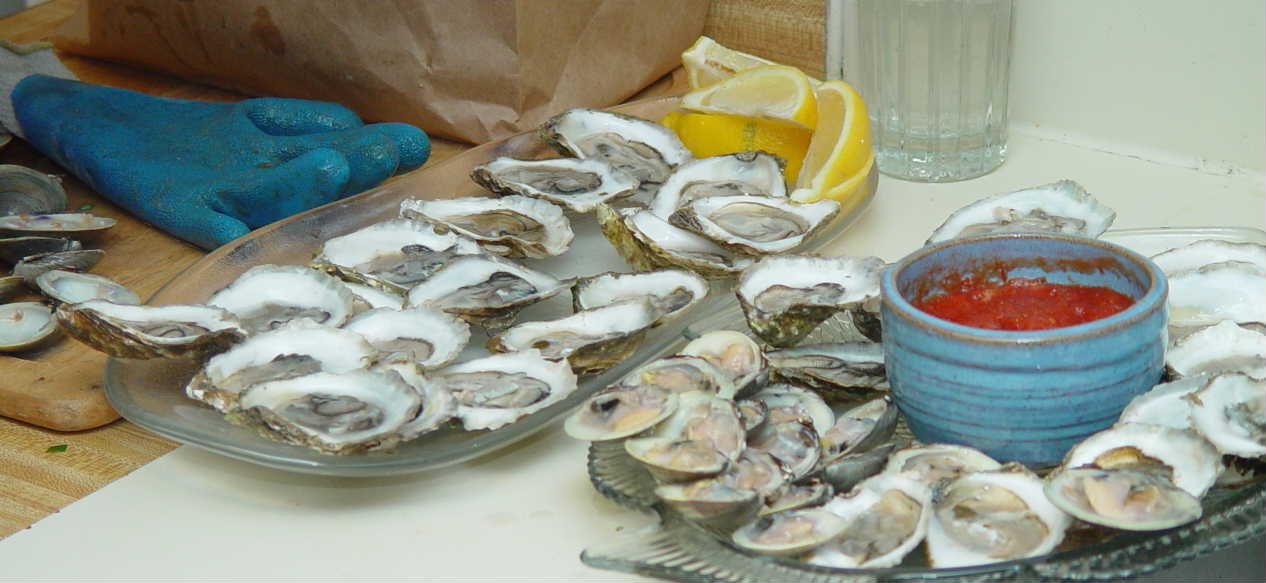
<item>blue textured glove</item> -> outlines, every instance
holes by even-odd
[[[15,115],[28,142],[103,195],[161,229],[201,247],[214,248],[260,226],[372,187],[396,172],[417,168],[429,157],[430,143],[425,133],[409,124],[391,123],[364,125],[355,113],[337,104],[297,99],[259,98],[231,104],[170,99],[42,75],[33,75],[18,82],[11,95]]]

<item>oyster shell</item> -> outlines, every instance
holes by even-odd
[[[467,430],[490,430],[500,428],[561,401],[577,389],[577,378],[565,364],[550,361],[534,348],[518,352],[493,355],[464,362],[442,369],[432,375],[433,381],[449,391],[457,403],[456,416]]]
[[[301,321],[291,323],[270,331],[257,334],[224,352],[209,359],[187,384],[186,393],[189,397],[206,403],[223,412],[228,412],[237,408],[239,395],[252,385],[263,382],[294,378],[320,372],[345,372],[369,367],[378,354],[363,337],[351,331],[310,324]]]
[[[37,302],[14,302],[0,304],[0,352],[19,352],[41,348],[57,338],[58,327],[52,311],[48,306]]]
[[[348,234],[333,238],[324,243],[312,266],[346,280],[367,285],[398,294],[404,294],[413,286],[427,278],[444,265],[458,256],[480,254],[478,243],[452,232],[439,233],[433,224],[405,219],[390,219],[373,224]]]
[[[403,308],[405,299],[401,295],[366,285],[343,280],[343,284],[355,295],[354,300],[364,304],[356,309],[358,313],[369,309],[386,308],[399,310]]]
[[[63,304],[57,308],[58,322],[75,338],[97,350],[116,357],[144,359],[170,357],[175,358],[186,357],[200,359],[222,352],[245,338],[246,332],[233,314],[220,308],[200,305],[175,305],[155,306],[118,304],[105,300],[95,299],[73,304]]]
[[[119,304],[140,304],[140,299],[137,294],[111,279],[98,275],[59,270],[54,270],[43,273],[34,279],[35,286],[47,297],[59,303],[76,303],[94,299],[103,299]]]
[[[675,211],[700,197],[750,195],[781,198],[788,197],[783,172],[784,161],[777,156],[761,151],[747,151],[692,160],[684,163],[675,170],[659,189],[650,207],[652,214],[667,220]]]
[[[540,350],[543,357],[552,360],[566,359],[574,372],[579,375],[598,373],[628,359],[639,347],[646,333],[656,320],[658,313],[646,300],[622,302],[579,312],[556,320],[527,322],[516,325],[492,337],[487,344],[490,351],[497,352],[509,352],[535,348]]]
[[[565,158],[541,160],[519,160],[503,157],[477,166],[472,170],[471,179],[494,193],[502,195],[521,195],[544,200],[567,208],[576,213],[589,213],[599,204],[632,195],[638,190],[639,180],[614,168],[602,159]]]
[[[1255,264],[1266,270],[1266,244],[1247,242],[1234,242],[1212,239],[1202,239],[1153,255],[1150,259],[1167,275],[1201,267],[1205,265],[1227,261],[1241,261]]]
[[[848,493],[835,496],[824,507],[845,521],[847,525],[841,535],[816,548],[803,559],[810,564],[838,568],[870,568],[889,567],[897,564],[924,539],[931,513],[931,491],[921,484],[895,476],[879,475],[864,481]]]
[[[1169,327],[1176,328],[1211,325],[1223,320],[1231,320],[1238,323],[1266,323],[1266,302],[1261,301],[1266,295],[1266,269],[1253,263],[1238,261],[1226,261],[1168,274],[1169,292]]]
[[[424,375],[421,368],[413,363],[376,363],[370,370],[393,371],[420,395],[421,404],[415,416],[404,423],[399,430],[401,441],[407,441],[438,429],[456,416],[457,404],[452,394],[442,385],[431,380]]]
[[[417,220],[427,220],[442,224],[455,232],[478,242],[483,249],[496,255],[515,258],[522,257],[541,258],[559,255],[567,251],[574,237],[570,223],[559,207],[542,200],[523,196],[511,195],[498,198],[478,197],[427,200],[421,199],[407,199],[400,204],[401,217]]]
[[[1159,384],[1132,399],[1122,411],[1116,423],[1143,423],[1166,426],[1178,429],[1189,429],[1191,425],[1190,421],[1191,401],[1183,397],[1206,385],[1211,377],[1205,375],[1196,375],[1165,383]]]
[[[1266,381],[1255,379],[1241,373],[1218,374],[1205,386],[1184,397],[1192,402],[1191,417],[1193,428],[1215,446],[1220,453],[1246,457],[1266,457]]]
[[[321,372],[301,377],[265,382],[248,387],[239,397],[240,410],[229,414],[229,420],[256,427],[267,437],[288,443],[307,446],[326,453],[345,454],[369,450],[385,450],[393,448],[401,439],[399,429],[416,415],[421,403],[419,394],[396,374],[362,370],[338,373]]]
[[[859,309],[864,303],[878,301],[880,277],[886,264],[879,257],[849,257],[823,258],[808,256],[778,256],[764,258],[744,270],[738,281],[736,295],[750,327],[765,342],[776,347],[787,347],[797,344],[823,321],[842,310]]]
[[[300,266],[264,264],[252,267],[223,289],[208,298],[207,305],[222,308],[234,314],[248,332],[253,333],[275,329],[289,322],[300,320],[328,326],[340,326],[351,316],[354,309],[353,294],[335,278],[316,270]]]
[[[656,320],[656,326],[665,323],[688,311],[706,297],[710,289],[706,280],[689,270],[668,269],[638,273],[621,273],[609,272],[579,279],[572,289],[573,307],[577,312],[607,305],[620,301],[644,297],[648,299],[654,309],[661,314]]]
[[[897,450],[890,456],[883,473],[894,474],[910,479],[930,487],[935,487],[966,474],[1000,469],[1003,465],[975,448],[954,444],[934,443],[914,445]]]
[[[602,232],[625,260],[637,270],[646,271],[664,268],[678,268],[693,271],[706,278],[712,279],[730,277],[753,263],[752,257],[739,255],[709,239],[672,225],[647,210],[630,208],[617,211],[608,205],[600,205],[595,209]]]
[[[1066,513],[1090,523],[1127,530],[1144,531],[1167,529],[1191,522],[1201,517],[1203,509],[1198,499],[1155,473],[1124,469],[1107,470],[1095,468],[1076,468],[1062,471],[1048,478],[1045,490],[1048,499]]]
[[[436,309],[417,307],[404,310],[395,310],[388,308],[375,309],[355,315],[342,328],[362,335],[379,352],[378,361],[414,363],[424,369],[435,369],[446,365],[455,360],[469,341],[471,331],[465,322]]]
[[[1029,231],[1052,232],[1097,237],[1107,230],[1116,217],[1115,211],[1101,204],[1080,185],[1072,180],[1062,180],[1053,183],[992,196],[974,202],[954,212],[934,231],[925,243],[929,245],[962,236],[995,232],[1016,232]]]
[[[808,386],[818,391],[855,389],[860,388],[884,390],[888,388],[882,343],[859,341],[802,345],[793,348],[771,351],[765,354],[771,370],[771,378]]]
[[[614,168],[638,180],[640,190],[653,194],[669,176],[677,166],[693,158],[691,154],[674,132],[656,123],[620,114],[581,108],[575,108],[563,112],[548,120],[539,130],[542,139],[562,154],[579,158],[596,158],[604,160]]]
[[[713,196],[693,200],[675,211],[668,219],[670,224],[702,235],[722,245],[746,254],[761,255],[791,251],[802,244],[806,238],[831,221],[839,212],[839,203],[829,199],[811,203],[797,203],[784,199],[762,196]]]
[[[1166,350],[1165,359],[1167,371],[1176,378],[1202,374],[1239,371],[1258,378],[1266,378],[1266,333],[1241,326],[1230,320],[1226,320],[1198,329],[1178,340]]]
[[[1019,464],[1010,464],[999,469],[962,475],[935,493],[932,518],[928,526],[926,540],[930,564],[937,568],[977,565],[1037,556],[1051,552],[1063,539],[1066,530],[1071,521],[1070,517],[1048,500],[1042,480]]]
[[[487,328],[502,328],[509,325],[524,307],[555,295],[571,285],[571,280],[560,280],[548,274],[527,268],[513,262],[491,256],[459,256],[410,290],[407,297],[407,307],[430,305]]]

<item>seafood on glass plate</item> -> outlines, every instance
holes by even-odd
[[[911,436],[887,391],[881,337],[873,319],[884,263],[877,258],[780,255],[761,259],[742,269],[734,290],[738,307],[696,323],[693,339],[593,395],[564,425],[571,437],[590,441],[589,471],[596,489],[620,504],[661,513],[662,529],[639,540],[590,549],[582,558],[591,565],[692,580],[697,572],[712,580],[853,581],[858,568],[875,578],[1026,575],[1017,566],[1071,560],[1057,553],[1102,541],[1121,531],[1159,531],[1197,524],[1209,507],[1226,514],[1225,500],[1256,496],[1258,509],[1236,536],[1245,538],[1266,528],[1259,510],[1266,470],[1266,303],[1266,244],[1198,239],[1152,256],[1172,285],[1165,375],[1153,389],[1136,396],[1115,424],[1077,444],[1055,468],[1001,462],[966,444],[921,443]],[[1073,181],[1063,181],[979,200],[950,216],[928,242],[986,232],[1051,231],[1099,237],[1116,216]],[[687,355],[700,355],[714,367],[681,368]],[[670,367],[682,371],[671,376],[644,373]],[[732,327],[734,318],[747,321],[744,330],[710,329]]]

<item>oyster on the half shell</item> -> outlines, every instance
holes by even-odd
[[[273,330],[297,319],[328,326],[340,326],[352,315],[354,308],[354,296],[340,281],[325,273],[303,266],[265,264],[252,267],[227,286],[210,297],[206,304],[224,309],[235,315],[249,333]]]
[[[57,308],[58,321],[72,336],[97,350],[116,357],[145,359],[168,357],[176,358],[183,357],[202,358],[221,352],[245,338],[246,332],[236,318],[226,310],[212,306],[196,305],[174,305],[156,306],[117,304],[106,300],[96,299],[73,304],[63,304]]]
[[[783,175],[783,159],[762,151],[748,151],[692,160],[679,166],[661,187],[651,205],[650,210],[657,216],[667,219],[678,209],[699,198],[718,196],[752,195],[781,198],[787,198],[786,184]]]
[[[675,268],[691,270],[708,279],[725,278],[738,273],[754,261],[751,257],[739,254],[707,238],[676,226],[644,209],[627,208],[618,210],[604,204],[597,207],[597,217],[603,234],[627,262],[637,270],[646,271],[664,268]]]
[[[1114,220],[1117,213],[1099,202],[1079,184],[1070,180],[1062,180],[1057,182],[992,196],[974,202],[954,212],[931,235],[925,244],[932,244],[961,236],[997,232],[1018,232],[1029,231],[1052,232],[1097,237],[1107,230]]]
[[[573,281],[557,279],[550,275],[495,256],[474,255],[455,258],[407,293],[407,307],[429,305],[491,329],[503,328],[509,325],[526,306],[553,296],[570,286]]]
[[[371,286],[401,295],[458,256],[477,254],[481,252],[478,243],[452,232],[437,232],[435,225],[425,222],[398,218],[378,222],[353,232],[326,241],[312,263],[313,267],[333,274],[346,280]]]
[[[499,428],[561,401],[577,388],[577,378],[566,364],[550,361],[534,348],[523,351],[493,355],[456,364],[440,370],[431,375],[432,380],[452,393],[457,405],[456,416],[467,430],[490,430]]]
[[[686,312],[707,296],[710,288],[706,280],[691,271],[676,269],[668,269],[638,273],[621,273],[609,272],[579,279],[572,288],[573,308],[577,311],[609,305],[616,302],[645,297],[660,314],[655,325],[663,324]]]
[[[846,256],[830,258],[785,255],[764,258],[742,272],[735,292],[751,329],[768,344],[781,348],[796,345],[823,321],[842,310],[859,309],[866,303],[878,301],[880,277],[886,264],[879,257],[854,257]]]
[[[596,205],[632,195],[638,190],[639,180],[614,168],[602,159],[563,158],[539,160],[520,160],[502,157],[475,167],[471,175],[475,182],[494,193],[501,195],[521,195],[540,199],[563,206],[577,213],[586,213],[594,209]]]
[[[581,108],[575,108],[560,113],[544,123],[539,132],[544,141],[561,153],[579,158],[596,158],[604,160],[616,169],[637,179],[642,191],[653,194],[677,167],[693,157],[674,132],[657,123],[620,114]]]
[[[496,255],[515,258],[521,257],[540,258],[559,255],[567,251],[574,237],[571,225],[561,208],[543,200],[522,196],[512,195],[498,198],[488,197],[469,197],[449,199],[408,199],[400,203],[401,216],[408,219],[425,220],[442,224],[448,228],[479,243],[482,248]]]
[[[839,213],[839,203],[830,199],[809,203],[796,203],[786,199],[763,196],[740,195],[736,196],[715,196],[695,199],[679,208],[668,218],[670,224],[702,235],[723,246],[751,255],[763,255],[790,251],[798,247],[811,235],[830,222]]]

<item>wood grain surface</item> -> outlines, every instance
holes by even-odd
[[[40,425],[0,417],[0,539],[22,529],[176,447],[175,443],[120,419],[107,405],[101,387],[105,357],[68,338],[38,354],[0,357],[0,415],[29,420]],[[63,177],[71,208],[90,204],[94,213],[119,219],[119,225],[98,244],[108,255],[94,271],[116,279],[146,297],[204,254],[199,250],[149,227],[99,196],[18,139],[0,150],[0,163],[20,164]],[[731,47],[803,67],[809,74],[822,75],[824,3],[818,0],[715,0],[704,33]],[[133,68],[62,54],[63,63],[84,81],[174,98],[231,101],[245,97],[239,94]],[[54,0],[0,19],[0,37],[19,43],[42,41],[78,8],[78,0]],[[685,79],[680,69],[632,98],[637,100],[683,91]],[[468,149],[468,145],[435,139],[432,155],[424,169]]]

